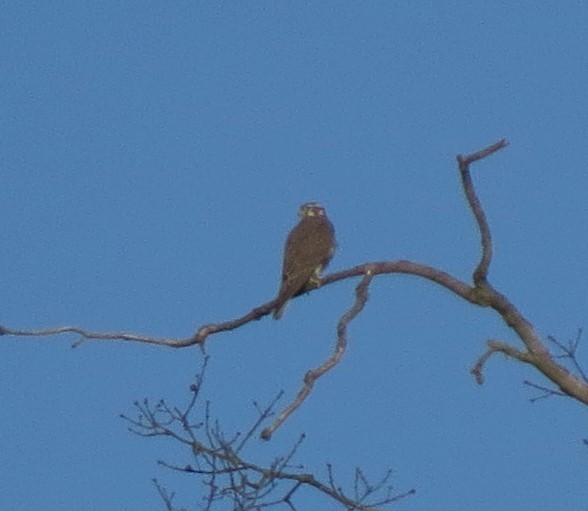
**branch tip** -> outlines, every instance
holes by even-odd
[[[466,166],[474,162],[485,158],[509,145],[509,142],[505,139],[501,139],[490,146],[465,156],[461,154],[457,156],[457,160],[460,166]]]

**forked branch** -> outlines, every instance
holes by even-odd
[[[475,299],[474,303],[494,309],[508,326],[513,329],[527,350],[522,351],[506,343],[498,341],[489,341],[487,350],[477,361],[471,371],[479,384],[483,383],[483,368],[488,359],[495,353],[500,353],[524,363],[532,365],[551,381],[556,384],[563,393],[588,405],[588,386],[583,378],[584,374],[580,371],[580,377],[573,374],[564,366],[556,361],[551,355],[547,347],[532,325],[508,299],[488,283],[488,272],[492,257],[492,240],[489,225],[480,202],[475,192],[469,169],[470,164],[486,157],[507,145],[506,140],[501,140],[484,149],[466,156],[458,156],[457,159],[465,194],[478,226],[481,236],[482,254],[481,259],[473,275]]]
[[[196,477],[203,486],[202,508],[211,511],[219,507],[225,509],[228,504],[241,511],[271,508],[282,505],[291,510],[297,510],[296,498],[303,489],[313,489],[349,510],[364,511],[373,511],[415,493],[413,489],[400,493],[394,492],[390,483],[392,471],[387,471],[383,478],[375,482],[369,482],[361,470],[357,469],[352,490],[344,490],[334,477],[332,467],[327,467],[328,477],[320,477],[295,464],[294,459],[304,439],[303,434],[289,451],[273,460],[269,465],[262,465],[246,459],[243,454],[257,435],[262,425],[272,416],[278,397],[264,409],[256,406],[259,416],[245,433],[228,435],[221,430],[217,420],[211,416],[211,408],[208,402],[202,407],[198,406],[202,399],[204,376],[203,371],[189,390],[191,394],[186,406],[180,407],[169,404],[162,399],[153,403],[147,399],[135,403],[135,417],[121,416],[129,425],[129,430],[139,436],[172,439],[185,447],[186,460],[180,464],[161,460],[157,463],[164,468]],[[167,491],[157,479],[154,484],[168,511],[176,511],[173,501],[175,495]]]
[[[588,385],[585,374],[577,368],[572,368],[578,377],[556,361],[550,354],[548,348],[529,322],[511,302],[488,282],[488,274],[492,258],[492,238],[488,222],[479,199],[476,194],[470,171],[470,166],[507,146],[507,141],[503,139],[479,151],[457,158],[463,189],[479,230],[481,241],[481,257],[473,273],[473,284],[468,284],[445,272],[429,266],[405,260],[376,262],[370,262],[326,276],[322,280],[320,288],[337,281],[355,277],[362,277],[367,290],[366,275],[370,275],[369,281],[377,275],[398,273],[409,274],[429,280],[447,289],[459,297],[473,304],[492,308],[515,333],[526,349],[518,349],[505,343],[492,344],[476,363],[472,371],[478,382],[482,382],[484,365],[491,355],[498,352],[533,366],[556,385],[561,391],[583,403],[588,405]],[[241,317],[217,323],[205,324],[190,337],[182,339],[158,338],[123,332],[94,332],[73,326],[68,326],[35,330],[12,329],[0,326],[0,335],[26,337],[42,337],[60,334],[75,334],[79,337],[73,346],[77,346],[87,340],[97,340],[138,342],[176,348],[182,348],[197,345],[203,347],[205,342],[211,335],[236,329],[269,314],[275,308],[276,300],[272,300],[253,309]],[[308,373],[302,392],[303,399],[307,389],[312,387],[323,366]],[[331,359],[324,364],[336,363],[336,359]]]

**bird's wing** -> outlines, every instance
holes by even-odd
[[[308,217],[302,219],[299,223],[289,234],[285,244],[282,280],[274,312],[274,318],[279,319],[283,313],[286,304],[291,298],[312,288],[311,280],[321,272],[331,259],[336,245],[334,235],[334,227],[326,217]]]
[[[334,244],[333,228],[329,221],[325,219],[318,220],[310,219],[296,226],[288,236],[285,249],[281,286],[278,296],[285,301],[294,296],[303,289],[309,280],[315,273],[317,269],[326,266],[332,256]]]

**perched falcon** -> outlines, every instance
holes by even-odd
[[[275,319],[279,319],[283,314],[286,304],[292,297],[309,290],[319,285],[320,274],[332,258],[336,245],[334,234],[334,227],[327,217],[324,207],[317,203],[306,203],[301,206],[299,210],[300,221],[288,235],[285,245],[281,285],[273,315]]]

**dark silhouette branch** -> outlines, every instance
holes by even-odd
[[[263,409],[256,406],[258,417],[245,434],[236,434],[228,438],[210,414],[210,402],[205,405],[203,418],[197,419],[193,416],[198,412],[197,404],[201,398],[205,367],[190,389],[191,396],[186,406],[181,409],[162,400],[152,404],[148,398],[134,403],[137,413],[136,418],[120,415],[128,423],[130,432],[143,437],[160,437],[171,438],[187,447],[191,459],[190,463],[177,464],[159,460],[158,465],[173,471],[198,476],[207,491],[203,497],[204,509],[211,511],[215,504],[230,501],[236,511],[256,510],[284,504],[292,510],[297,510],[294,498],[302,488],[312,488],[340,504],[347,510],[375,511],[376,507],[383,506],[415,493],[413,489],[402,493],[394,493],[389,483],[392,471],[388,471],[380,481],[371,484],[360,469],[356,469],[352,495],[348,495],[334,479],[331,466],[327,466],[328,477],[325,481],[293,464],[293,460],[306,436],[301,435],[290,451],[274,459],[268,467],[246,460],[242,454],[253,440],[263,423],[271,418],[279,396]],[[174,494],[166,492],[161,484],[155,481],[156,488],[168,511],[176,511],[172,504]]]
[[[537,390],[541,391],[540,395],[529,398],[529,401],[534,402],[547,398],[554,396],[563,397],[567,397],[567,395],[562,392],[556,390],[552,388],[549,388],[545,386],[534,383],[528,380],[524,380],[523,382],[525,385]]]
[[[152,481],[160,497],[164,504],[166,511],[180,511],[175,508],[173,504],[173,499],[176,497],[174,492],[169,493],[166,489],[155,477]]]

